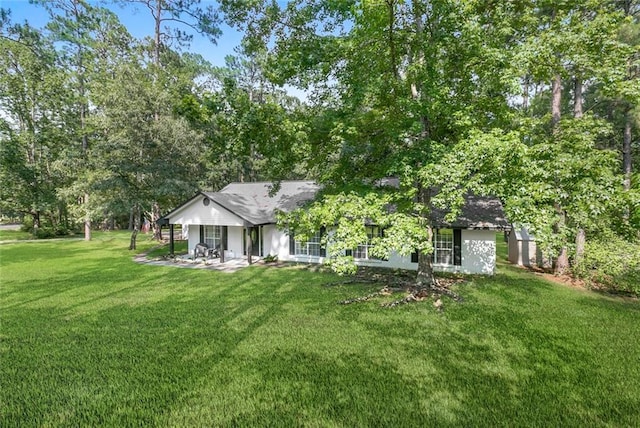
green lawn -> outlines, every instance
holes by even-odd
[[[29,240],[34,238],[31,233],[20,230],[0,230],[0,241],[21,240]]]
[[[640,418],[640,303],[553,284],[502,262],[495,278],[477,278],[456,290],[466,298],[460,305],[445,299],[445,312],[437,313],[429,302],[382,310],[376,301],[342,307],[335,302],[367,293],[376,286],[323,286],[336,279],[333,275],[296,268],[249,267],[234,274],[134,264],[127,249],[128,233],[96,233],[93,241],[30,242],[0,245],[0,426],[417,426],[638,426]],[[154,244],[144,239],[139,247],[149,250]]]

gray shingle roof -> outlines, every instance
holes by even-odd
[[[272,186],[272,182],[242,183],[232,183],[228,185],[219,192],[203,192],[208,197],[243,219],[255,225],[275,223],[276,219],[275,215],[278,210],[288,212],[299,207],[306,202],[313,199],[320,187],[312,181],[282,181],[280,188],[273,196],[269,195]]]
[[[435,227],[442,228],[490,229],[497,230],[510,229],[509,223],[505,217],[502,204],[499,199],[492,197],[483,197],[472,195],[467,195],[465,199],[465,203],[462,207],[459,215],[455,221],[451,223],[445,221],[445,216],[449,211],[436,208],[432,208],[431,218]]]
[[[246,221],[254,225],[276,223],[276,212],[280,210],[286,212],[291,211],[314,199],[321,187],[312,181],[282,181],[280,188],[273,196],[269,195],[272,186],[272,182],[242,183],[232,183],[228,185],[219,192],[201,192],[216,203],[227,209]],[[449,210],[433,209],[431,217],[435,228],[494,229],[498,230],[509,229],[510,225],[505,218],[502,205],[499,199],[491,197],[483,197],[468,195],[457,219],[450,224],[443,219]],[[163,218],[170,217],[170,213]],[[179,207],[171,212],[178,211]]]

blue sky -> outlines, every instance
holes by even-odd
[[[219,39],[217,45],[213,45],[207,38],[194,33],[194,38],[189,48],[184,50],[200,54],[214,65],[223,67],[225,56],[234,54],[234,50],[240,43],[242,35],[230,27],[223,25],[222,30],[223,34]],[[131,6],[124,8],[110,3],[105,6],[116,13],[132,35],[137,38],[153,35],[153,20],[149,11],[142,5]],[[0,0],[0,7],[11,10],[11,18],[13,22],[22,22],[27,21],[32,27],[41,28],[48,22],[48,14],[43,7],[31,4],[26,0]],[[216,3],[213,1],[203,0],[201,4]],[[96,5],[98,2],[92,1]]]

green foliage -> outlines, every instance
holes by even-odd
[[[286,214],[280,214],[278,221],[281,228],[295,231],[296,239],[305,240],[323,227],[329,232],[323,238],[322,245],[330,248],[327,263],[338,274],[354,274],[356,269],[352,256],[346,255],[346,250],[351,250],[368,241],[366,225],[377,225],[383,232],[381,236],[374,236],[370,241],[370,250],[373,257],[384,259],[393,251],[405,256],[417,250],[429,255],[432,249],[424,223],[416,216],[390,209],[395,193],[392,189],[380,187],[371,189],[365,186],[358,186],[348,191],[336,192],[332,190],[325,191],[318,200],[302,208]]]
[[[274,263],[278,261],[278,259],[277,255],[273,255],[269,254],[263,258],[263,261],[266,263]]]
[[[603,286],[610,291],[628,293],[640,295],[640,243],[627,241],[612,233],[607,233],[587,242],[583,261],[574,269],[577,275],[599,287]]]

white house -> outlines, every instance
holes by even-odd
[[[276,226],[276,212],[280,210],[287,212],[299,207],[314,198],[320,187],[312,181],[283,181],[278,191],[271,195],[272,183],[231,183],[219,192],[200,192],[186,202],[163,217],[160,222],[173,229],[173,225],[179,224],[188,229],[188,248],[191,253],[200,241],[211,247],[225,248],[224,259],[246,256],[249,247],[253,256],[277,256],[278,260],[312,263],[323,263],[326,257],[326,249],[320,246],[321,230],[308,241],[301,242],[292,235]],[[496,258],[496,231],[508,228],[500,201],[494,198],[468,196],[459,216],[453,224],[444,222],[444,211],[433,210],[433,223],[435,227],[433,264],[436,271],[494,274]],[[410,269],[417,270],[417,252],[408,257],[393,253],[384,261],[369,256],[369,244],[365,242],[350,251],[357,265]],[[367,226],[370,238],[381,232],[377,226]]]

